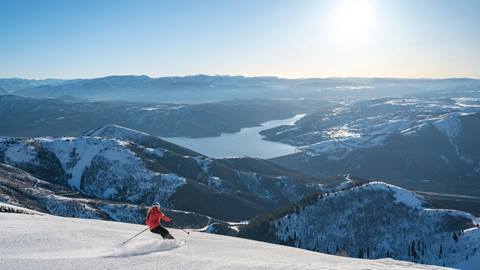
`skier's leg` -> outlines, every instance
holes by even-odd
[[[169,239],[174,239],[174,238],[167,230],[166,238]]]
[[[158,226],[151,231],[155,233],[156,233],[161,235],[163,239],[174,239],[173,236],[162,226],[160,225]]]
[[[166,239],[174,239],[174,238],[166,228],[162,227],[162,233],[161,233],[163,238]]]
[[[158,226],[151,230],[152,233],[154,233],[162,235],[163,238],[161,227],[163,226]]]

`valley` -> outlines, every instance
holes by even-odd
[[[35,82],[38,95],[11,86],[0,95],[0,110],[3,120],[0,125],[0,201],[9,204],[3,210],[17,206],[59,216],[105,220],[142,224],[149,205],[156,200],[175,221],[170,227],[190,230],[197,233],[218,234],[251,239],[324,253],[367,259],[391,258],[423,264],[473,269],[478,257],[478,209],[480,205],[478,129],[480,91],[475,80],[445,81],[398,81],[403,90],[390,97],[377,97],[379,89],[393,88],[385,81],[339,80],[332,85],[362,84],[356,88],[346,88],[341,91],[353,91],[344,97],[328,97],[331,90],[315,92],[314,98],[248,99],[223,100],[204,103],[162,103],[139,101],[105,100],[84,96],[65,96],[45,97],[42,88],[63,89],[68,83],[61,81]],[[86,93],[83,85],[71,93]],[[356,95],[360,88],[367,93]],[[316,96],[321,92],[326,95],[322,98]]]
[[[219,137],[197,138],[173,137],[165,137],[165,139],[175,143],[214,157],[225,157],[246,156],[266,159],[295,153],[297,148],[287,144],[264,140],[260,133],[263,130],[286,125],[292,125],[304,116],[302,113],[293,117],[281,120],[274,120],[263,123],[257,127],[245,128],[235,133],[222,133]]]

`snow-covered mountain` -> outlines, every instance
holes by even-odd
[[[10,78],[1,78],[0,81],[0,87],[6,90],[10,93],[25,89],[33,88],[43,86],[54,86],[62,83],[66,80],[54,79],[50,79],[38,80],[32,79]]]
[[[174,144],[155,136],[153,136],[147,133],[116,125],[108,125],[97,128],[84,132],[83,136],[92,137],[99,137],[111,139],[116,139],[124,141],[130,141],[149,148],[158,149],[162,149],[166,150],[185,156],[204,156],[201,154],[193,151],[184,147]]]
[[[0,213],[0,268],[5,269],[123,269],[166,269],[170,270],[201,269],[236,269],[240,270],[261,269],[313,269],[371,270],[388,269],[394,270],[417,269],[446,269],[440,267],[421,265],[389,259],[375,260],[356,259],[317,253],[294,248],[231,237],[192,232],[188,235],[179,230],[170,229],[176,240],[162,240],[159,236],[146,232],[124,245],[120,244],[142,230],[145,226],[116,222],[63,218],[37,213],[26,209],[0,204],[0,209],[12,209],[8,212],[17,212],[26,214]]]
[[[116,126],[106,126],[86,133],[93,136],[50,138],[0,138],[0,162],[22,169],[43,180],[68,187],[83,194],[94,198],[134,204],[149,204],[156,200],[166,207],[196,212],[223,219],[232,220],[247,219],[299,200],[304,196],[320,190],[319,179],[290,170],[263,160],[247,158],[227,159],[212,159],[148,134]]]
[[[480,88],[456,90],[406,98],[384,98],[345,104],[333,110],[322,110],[306,116],[291,126],[283,126],[261,132],[267,139],[297,146],[303,151],[298,153],[273,159],[277,163],[291,168],[324,176],[350,174],[365,178],[376,178],[414,190],[472,195],[477,196],[480,192],[480,149],[478,141],[480,134]]]
[[[480,258],[480,237],[479,220],[467,213],[453,210],[436,210],[427,208],[426,203],[422,197],[412,192],[379,181],[366,184],[331,193],[324,193],[307,198],[300,203],[284,211],[252,221],[241,229],[241,235],[244,237],[293,246],[315,251],[326,253],[373,259],[386,257],[419,263],[441,265],[466,269],[478,269]]]
[[[35,210],[41,212],[59,216],[96,219],[110,220],[143,224],[148,206],[101,199],[96,199],[71,190],[70,188],[60,184],[45,181],[39,179],[20,169],[0,163],[0,202],[2,202]],[[170,217],[175,220],[175,224],[169,226],[182,227],[187,226],[190,228],[200,229],[211,223],[229,225],[226,222],[193,212],[165,209],[162,210]]]

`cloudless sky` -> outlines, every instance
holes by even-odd
[[[293,78],[304,77],[353,76],[360,77],[469,77],[480,78],[480,1],[472,0],[293,0],[239,0],[197,1],[175,0],[169,1],[75,0],[0,0],[0,77],[49,78],[85,78],[126,74],[160,76],[203,74],[219,74],[257,76],[270,75]]]

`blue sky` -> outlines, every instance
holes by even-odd
[[[304,77],[353,76],[378,77],[469,77],[480,78],[480,0],[332,0],[318,1],[297,0],[219,1],[128,1],[116,0],[48,1],[1,0],[0,5],[0,77],[51,78],[87,78],[118,74],[145,74],[153,77],[196,74],[220,74],[257,76],[270,75],[293,78]]]

